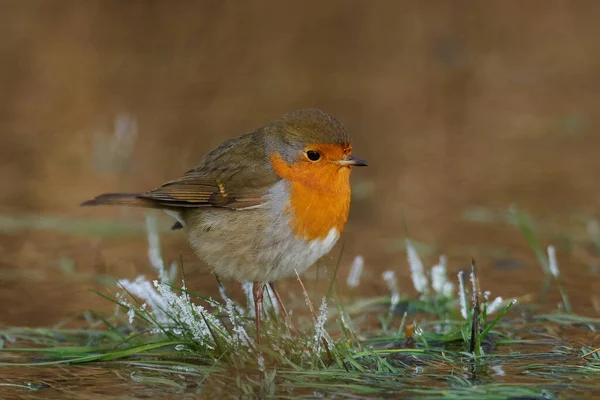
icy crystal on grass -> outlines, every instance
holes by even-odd
[[[253,283],[251,282],[246,281],[242,283],[242,288],[245,294],[247,302],[247,314],[250,318],[255,316],[255,310],[253,292]]]
[[[136,281],[122,280],[118,283],[129,293],[141,299],[151,307],[153,316],[157,321],[159,323],[166,323],[171,321],[169,317],[164,311],[168,309],[168,305],[164,298],[156,290],[152,283],[143,276],[138,276],[135,280]]]
[[[197,342],[203,344],[210,349],[214,349],[214,340],[208,324],[221,330],[224,328],[215,316],[208,312],[201,306],[192,304],[188,294],[184,292],[178,297],[167,284],[161,283],[154,281],[154,285],[167,304],[167,309],[171,317],[188,330]]]
[[[445,286],[447,282],[447,278],[446,257],[442,255],[439,260],[439,263],[433,266],[431,270],[431,285],[434,291],[438,294],[443,294]]]
[[[466,293],[464,283],[464,271],[459,271],[457,275],[459,284],[459,299],[461,316],[465,319],[468,319],[468,311],[467,306]],[[487,305],[486,310],[487,314],[495,313],[501,309],[506,303],[500,296],[496,297],[491,303],[488,302],[490,297],[491,293],[490,291],[484,291],[483,294],[484,300]],[[479,290],[477,283],[476,275],[472,272],[470,274],[470,280],[472,287],[472,294]],[[512,304],[516,304],[516,300],[512,300]]]
[[[362,273],[364,266],[364,261],[363,257],[359,255],[360,256],[356,256],[351,266],[349,274],[347,278],[347,286],[353,288],[358,287],[360,282],[360,277]]]
[[[444,284],[442,291],[442,295],[447,298],[452,298],[454,291],[454,286],[452,282],[448,281],[447,280]]]
[[[264,372],[265,370],[265,362],[264,357],[260,354],[258,354],[257,357],[257,362],[259,371]]]
[[[446,257],[442,255],[439,259],[439,263],[432,267],[431,272],[431,285],[433,289],[437,294],[447,298],[452,298],[454,289],[454,285],[448,280],[447,275],[447,262]]]
[[[128,319],[130,324],[133,324],[134,319],[135,315],[135,311],[134,308],[130,308],[127,313],[128,315]]]
[[[167,278],[164,261],[162,257],[160,245],[160,241],[157,226],[157,222],[155,217],[147,214],[146,219],[147,234],[148,248],[148,254],[149,260],[152,266],[157,270],[159,274],[159,278],[161,282],[166,282]]]
[[[240,344],[245,347],[249,347],[252,341],[247,332],[242,324],[241,318],[236,314],[235,305],[231,299],[227,298],[226,303],[226,309],[228,317],[231,323],[234,334],[234,339],[233,343],[236,350],[238,350]]]
[[[427,294],[428,288],[428,281],[426,276],[424,270],[423,264],[419,256],[411,242],[407,238],[406,242],[407,256],[411,274],[412,281],[415,288],[419,293],[423,294]]]
[[[150,262],[153,267],[159,274],[160,281],[167,283],[173,282],[177,269],[177,264],[173,263],[170,267],[169,273],[168,271],[167,273],[164,261],[162,257],[156,217],[150,215],[146,215],[147,238],[149,246],[148,251],[148,255]]]
[[[475,274],[472,270],[469,275],[472,289],[472,293],[476,293],[477,291],[476,275]]]
[[[148,252],[149,260],[153,267],[158,273],[160,280],[149,281],[142,275],[131,281],[126,279],[118,282],[130,294],[144,301],[143,305],[137,308],[124,298],[123,294],[117,293],[117,299],[120,305],[128,309],[128,316],[131,324],[136,314],[145,313],[149,321],[155,325],[151,331],[157,333],[169,331],[178,336],[188,335],[199,344],[209,349],[215,349],[216,335],[232,342],[237,350],[241,346],[249,347],[252,342],[244,328],[240,316],[244,311],[230,299],[222,289],[222,294],[225,305],[211,299],[205,299],[209,305],[215,307],[221,312],[227,312],[232,325],[232,334],[230,335],[219,320],[201,306],[193,304],[183,282],[183,287],[179,296],[172,288],[170,284],[174,279],[176,271],[176,264],[172,265],[170,273],[167,273],[161,254],[159,237],[155,218],[147,217],[147,224],[149,248]],[[252,298],[252,283],[247,286],[250,301]]]
[[[219,292],[222,299],[227,303],[228,300],[230,299],[225,290],[225,289],[223,285],[219,285]]]
[[[229,306],[229,302],[231,302],[233,309],[239,314],[244,314],[244,310],[240,306],[233,302],[227,294],[223,285],[219,284],[219,292],[222,298],[226,305],[227,306]],[[214,300],[210,299],[209,300],[209,304],[214,307],[219,307],[220,303]]]
[[[463,277],[464,273],[463,271],[459,271],[457,277],[458,275],[459,289],[459,296],[460,308],[461,314],[464,319],[467,319],[467,307],[465,290],[464,285],[464,279]]]
[[[400,294],[396,280],[395,272],[391,270],[386,270],[382,275],[382,277],[386,282],[391,293],[390,310],[393,310],[399,304],[400,300]]]
[[[498,296],[487,306],[487,313],[490,314],[494,313],[500,310],[501,306],[503,305],[503,301],[502,297]]]
[[[132,307],[130,307],[127,313],[129,322],[131,324],[133,324],[134,319],[136,315],[135,309]],[[142,312],[145,312],[146,310],[147,305],[145,302],[140,308],[139,310]]]
[[[503,366],[498,365],[496,366],[492,366],[492,370],[495,372],[491,375],[494,376],[498,376],[502,377],[505,376],[505,373],[502,367]]]
[[[556,252],[554,246],[550,245],[549,245],[547,249],[548,259],[548,268],[551,274],[556,278],[558,277],[560,273],[559,271],[558,264],[556,256]]]
[[[326,341],[328,348],[331,348],[331,340],[328,335],[325,329],[325,324],[327,320],[327,301],[326,297],[323,297],[319,311],[319,315],[316,322],[315,327],[315,332],[314,339],[313,348],[318,355],[322,348],[322,343],[323,339]]]

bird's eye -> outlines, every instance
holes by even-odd
[[[310,150],[306,152],[306,154],[309,160],[314,161],[315,161],[319,160],[321,156],[320,156],[319,152],[311,150]]]

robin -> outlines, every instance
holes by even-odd
[[[331,115],[316,109],[305,109],[291,112],[251,132],[225,142],[204,156],[199,165],[182,176],[145,193],[136,194],[114,193],[103,194],[83,203],[82,206],[117,205],[162,209],[176,219],[173,229],[185,229],[197,254],[218,276],[253,282],[257,340],[259,336],[261,308],[264,284],[270,285],[284,313],[285,309],[272,282],[302,272],[331,250],[340,236],[348,217],[351,194],[349,178],[352,166],[367,166],[366,162],[351,155],[352,148],[351,139],[340,121]]]

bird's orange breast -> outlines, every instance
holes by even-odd
[[[325,239],[332,229],[336,229],[338,234],[342,232],[348,216],[351,196],[349,179],[350,175],[350,168],[344,167],[330,163],[313,163],[301,162],[294,164],[289,164],[278,155],[271,155],[270,160],[276,174],[291,183],[289,211],[293,214],[292,225],[297,237],[311,241],[317,239]]]

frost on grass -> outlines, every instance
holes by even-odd
[[[253,293],[253,283],[247,281],[242,283],[242,288],[245,294],[247,305],[247,313],[249,317],[254,317],[255,315],[255,309]]]
[[[382,274],[382,278],[386,281],[391,294],[390,307],[390,311],[393,311],[400,301],[400,291],[399,291],[396,279],[395,272],[391,270],[387,270]]]
[[[145,302],[142,306],[136,309],[140,313],[149,313],[150,319],[154,323],[154,332],[161,332],[168,331],[179,336],[185,333],[190,334],[198,343],[214,349],[214,339],[207,324],[222,329],[221,323],[201,306],[192,305],[188,294],[183,291],[182,295],[177,295],[168,284],[160,283],[156,280],[152,283],[140,275],[135,281],[121,280],[120,284],[126,291]],[[128,315],[131,324],[135,314],[134,307],[129,303],[125,303],[129,308]],[[146,310],[146,305],[150,306],[150,311]]]
[[[463,271],[459,271],[457,277],[458,275],[459,291],[459,299],[461,316],[465,319],[467,319],[468,314],[467,313],[467,309],[466,294],[464,284],[464,279],[463,277],[464,273]]]
[[[128,315],[128,319],[130,324],[133,324],[134,319],[135,315],[135,310],[134,308],[130,308],[127,313]]]
[[[453,293],[454,289],[454,285],[448,280],[447,273],[447,262],[446,258],[443,254],[439,259],[439,263],[435,265],[431,268],[431,286],[435,293],[443,297],[452,298]]]
[[[442,291],[441,295],[447,298],[452,298],[452,297],[454,293],[454,286],[452,282],[449,281],[445,282]]]
[[[315,333],[313,339],[313,348],[316,354],[320,353],[322,349],[323,341],[324,341],[330,350],[332,346],[331,339],[328,334],[325,328],[325,324],[327,321],[327,301],[326,297],[323,297],[319,310],[319,314],[317,320],[315,324]]]
[[[209,300],[209,304],[226,313],[232,327],[230,335],[217,317],[202,306],[194,304],[186,291],[184,283],[179,295],[170,284],[154,280],[152,283],[141,275],[135,281],[123,280],[119,283],[128,293],[144,301],[141,307],[136,307],[121,294],[117,294],[118,302],[128,309],[128,316],[131,324],[134,320],[134,316],[138,313],[148,316],[147,320],[152,321],[154,333],[161,333],[168,332],[173,335],[181,337],[190,337],[197,345],[210,349],[215,349],[216,343],[216,335],[231,343],[235,349],[251,346],[253,342],[246,330],[239,312],[240,308],[228,296],[224,306],[214,301]]]
[[[173,282],[177,271],[177,266],[174,262],[171,266],[169,271],[167,272],[161,252],[160,242],[156,218],[154,216],[149,214],[146,218],[147,238],[149,247],[148,250],[148,255],[150,263],[157,272],[158,272],[160,281],[167,283]]]
[[[516,300],[515,299],[506,301],[502,297],[498,296],[490,303],[489,301],[491,293],[490,291],[484,291],[483,296],[483,301],[484,309],[487,314],[491,314],[500,311],[510,303],[515,304]],[[461,316],[465,319],[468,319],[467,292],[464,283],[464,271],[459,271],[457,275],[458,276],[459,292],[459,300]],[[476,277],[472,271],[470,274],[470,280],[472,288],[471,294],[476,290]]]
[[[446,260],[445,256],[440,256],[440,260],[438,264],[434,265],[431,269],[431,285],[433,289],[436,293],[441,294],[443,290],[444,284],[446,283],[447,279]]]
[[[351,266],[349,274],[346,282],[348,287],[355,288],[359,287],[360,279],[364,266],[364,261],[363,257],[359,255],[360,256],[356,256]]]
[[[406,241],[406,245],[408,261],[410,269],[412,281],[415,288],[419,293],[427,295],[428,289],[428,280],[425,274],[423,263],[414,247],[408,238]]]
[[[549,245],[547,249],[548,259],[548,268],[551,274],[556,278],[558,277],[560,273],[556,256],[556,252],[554,246],[550,245]]]
[[[141,275],[133,281],[125,280],[118,282],[133,299],[118,295],[118,303],[128,310],[127,314],[130,323],[151,324],[143,330],[158,335],[167,335],[169,339],[186,343],[179,348],[204,355],[208,354],[215,360],[229,358],[234,362],[252,362],[264,371],[266,358],[273,355],[262,351],[264,344],[258,345],[254,330],[254,314],[253,285],[250,281],[242,284],[248,302],[243,306],[232,300],[225,291],[224,287],[220,286],[221,303],[211,299],[192,299],[183,282],[181,290],[171,285],[174,275],[166,270],[160,249],[160,244],[155,220],[149,218],[147,222],[149,246],[148,255],[151,265],[157,271],[158,279],[152,282]],[[309,309],[314,317],[314,325],[302,335],[292,335],[286,319],[283,324],[277,316],[278,306],[275,295],[267,285],[265,290],[262,336],[268,336],[267,344],[275,351],[275,356],[309,363],[316,366],[322,364],[322,354],[335,352],[340,343],[346,346],[356,337],[349,315],[344,311],[339,312],[337,320],[345,337],[342,342],[334,342],[326,330],[328,319],[327,297],[323,297],[317,313],[299,276],[298,277]],[[441,300],[442,306],[450,303],[454,286],[448,281],[446,259],[442,256],[437,264],[431,268],[431,280],[427,277],[423,263],[411,243],[407,241],[407,253],[413,284],[421,295],[420,300]],[[387,270],[382,275],[390,291],[389,319],[400,302],[400,292],[395,271]],[[347,282],[350,287],[358,287],[364,264],[362,257],[355,257]],[[462,271],[459,276],[461,315],[467,320],[466,292]],[[488,293],[485,304],[489,313],[499,310],[505,302],[499,297],[488,305]],[[193,302],[204,301],[210,310]]]
[[[125,289],[128,293],[141,299],[148,305],[155,320],[159,323],[168,323],[170,319],[164,310],[168,310],[168,304],[164,298],[157,291],[152,283],[143,276],[138,276],[134,282],[126,279],[119,281],[119,285]],[[132,307],[127,300],[124,304]],[[121,297],[122,300],[124,298],[118,295],[117,297]]]
[[[171,270],[167,271],[161,252],[160,243],[156,220],[153,216],[148,216],[146,220],[148,247],[148,256],[151,266],[156,270],[159,279],[152,282],[143,276],[139,276],[133,281],[125,279],[119,281],[119,285],[130,295],[143,301],[143,305],[139,307],[135,306],[121,294],[117,294],[117,299],[119,303],[128,309],[129,323],[133,323],[136,314],[145,315],[153,326],[152,331],[156,333],[167,333],[181,337],[190,337],[197,345],[213,350],[217,344],[214,335],[224,336],[226,331],[220,320],[202,306],[194,304],[186,290],[184,281],[181,289],[177,294],[171,285],[176,274],[176,264],[171,265]],[[219,310],[224,311],[231,307],[230,320],[234,328],[233,334],[236,343],[249,344],[247,332],[237,326],[239,312],[230,300],[225,302],[225,307],[212,300],[207,300],[209,305],[216,306]],[[223,290],[224,299],[229,299]]]
[[[503,301],[502,297],[498,296],[488,305],[487,306],[487,313],[491,314],[496,312],[500,310],[503,304]]]
[[[448,280],[447,273],[447,261],[445,255],[440,255],[438,264],[432,266],[430,274],[431,279],[428,279],[423,262],[416,251],[410,240],[406,239],[406,245],[409,268],[413,285],[420,295],[421,300],[437,300],[444,301],[453,299],[454,291],[454,284]],[[391,310],[400,302],[400,294],[394,271],[389,270],[384,272],[382,276],[387,283],[391,293]]]
[[[162,297],[166,300],[169,317],[178,322],[177,325],[191,334],[195,342],[204,345],[210,349],[214,349],[215,341],[212,335],[211,328],[217,328],[224,329],[219,320],[211,313],[207,312],[203,307],[192,303],[189,296],[185,291],[179,296],[171,289],[170,285],[164,283],[160,283],[155,280],[154,285]]]
[[[243,325],[243,322],[239,315],[233,302],[230,298],[227,298],[226,305],[226,309],[228,317],[232,326],[232,330],[235,336],[233,341],[234,349],[238,351],[240,346],[249,347],[253,342]]]

